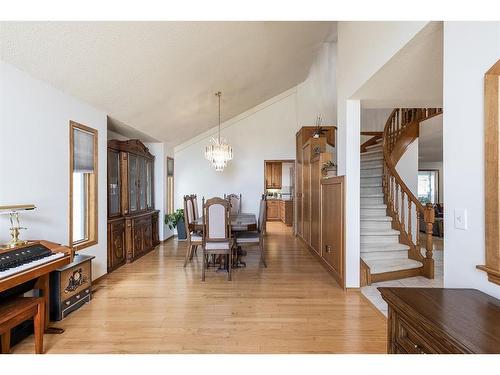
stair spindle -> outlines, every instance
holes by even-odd
[[[404,200],[405,194],[403,189],[401,189],[401,217],[400,221],[401,225],[400,226],[403,231],[405,230],[405,207]]]

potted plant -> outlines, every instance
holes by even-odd
[[[168,225],[169,229],[177,228],[178,239],[181,240],[186,240],[187,236],[185,228],[184,217],[184,210],[182,209],[177,209],[177,210],[170,214],[165,215],[165,224]]]

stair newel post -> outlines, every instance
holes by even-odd
[[[424,268],[425,276],[432,279],[434,278],[434,271],[433,248],[433,226],[435,219],[435,213],[433,205],[431,203],[427,203],[425,207],[424,216],[424,220],[426,224],[426,257],[424,261]]]
[[[432,203],[427,203],[425,207],[425,213],[424,217],[426,225],[426,259],[433,259],[433,226],[435,219],[435,212]]]

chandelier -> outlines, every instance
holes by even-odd
[[[206,146],[205,151],[205,158],[210,161],[210,162],[217,172],[221,172],[226,167],[229,160],[232,160],[233,154],[232,147],[228,145],[225,139],[221,139],[220,133],[221,121],[221,92],[214,93],[218,98],[218,113],[219,117],[218,130],[218,138],[212,137],[210,145]]]

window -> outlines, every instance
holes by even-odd
[[[174,195],[173,197],[174,191],[174,159],[170,157],[167,157],[167,200],[166,198],[167,206],[167,214],[170,214],[174,212]]]
[[[436,170],[419,170],[418,175],[418,197],[419,201],[423,204],[432,203],[432,204],[439,203],[439,191],[438,187],[439,183],[439,172]]]
[[[97,130],[85,126],[72,121],[70,121],[70,224],[69,232],[70,246],[76,251],[97,243]]]

